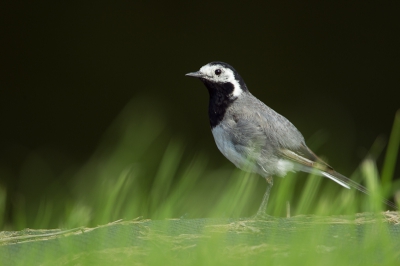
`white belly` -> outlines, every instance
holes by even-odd
[[[212,129],[212,133],[214,137],[217,146],[221,153],[237,167],[241,169],[246,171],[255,172],[263,176],[268,176],[272,175],[285,176],[288,171],[294,171],[295,165],[291,162],[287,160],[283,159],[277,159],[269,158],[269,160],[254,160],[258,163],[256,166],[254,161],[253,162],[249,162],[246,157],[241,155],[235,148],[231,140],[230,141],[230,136],[221,124]],[[259,163],[265,161],[269,163]]]
[[[244,157],[239,153],[237,151],[234,146],[230,140],[229,134],[227,134],[222,125],[218,125],[212,129],[212,133],[217,146],[221,153],[237,167],[242,169],[246,164],[247,161],[245,157]]]

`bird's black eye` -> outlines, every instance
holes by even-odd
[[[221,69],[216,69],[215,72],[215,74],[219,76],[222,72]]]

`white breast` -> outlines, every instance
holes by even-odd
[[[226,130],[225,130],[223,125],[220,124],[212,129],[212,133],[217,146],[221,153],[237,167],[240,168],[244,167],[246,164],[246,158],[245,158],[239,153],[238,153],[230,139],[230,137]]]
[[[260,167],[252,167],[248,164],[249,162],[246,157],[242,156],[235,148],[231,140],[226,127],[222,123],[211,130],[214,137],[217,146],[221,153],[237,167],[243,170],[252,172],[256,172],[262,176],[277,175],[282,177],[285,176],[288,171],[295,171],[295,165],[291,162],[287,160],[283,159],[278,159],[275,163],[272,159],[269,163],[269,167],[268,171],[264,167],[264,165],[257,165]],[[273,169],[270,168],[273,167]]]

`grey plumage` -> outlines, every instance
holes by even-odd
[[[368,194],[367,189],[335,171],[332,167],[319,158],[308,148],[302,135],[290,121],[267,106],[251,94],[240,75],[228,64],[221,62],[212,62],[202,67],[198,72],[188,73],[187,76],[199,78],[207,88],[210,96],[209,109],[209,114],[211,129],[218,148],[223,154],[227,158],[239,168],[248,171],[256,173],[266,178],[268,185],[263,201],[259,209],[258,214],[263,216],[267,203],[270,189],[273,183],[272,176],[284,176],[289,171],[297,171],[312,172],[328,178],[348,189],[352,187]],[[383,200],[389,206],[396,208],[395,203]]]
[[[248,160],[255,163],[253,170],[264,177],[275,175],[282,176],[286,174],[278,168],[278,160],[283,158],[279,152],[280,149],[285,148],[292,150],[298,150],[304,143],[304,139],[300,132],[287,119],[280,115],[257,99],[249,92],[245,92],[247,97],[240,97],[235,101],[232,104],[225,114],[225,119],[221,122],[219,126],[224,128],[225,136],[225,140],[232,143],[235,149]],[[248,165],[235,164],[236,166],[245,170]],[[217,145],[219,140],[216,139]]]

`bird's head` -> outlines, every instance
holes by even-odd
[[[248,91],[247,87],[244,82],[242,78],[238,73],[233,67],[226,63],[220,62],[211,62],[201,67],[199,71],[186,74],[186,76],[198,78],[203,82],[209,91],[211,95],[215,93],[222,93],[231,98],[236,98],[240,97],[243,93]]]

